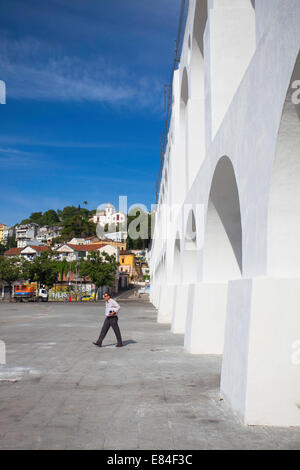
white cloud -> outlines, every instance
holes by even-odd
[[[10,148],[0,148],[0,164],[2,167],[13,167],[26,166],[30,164],[34,164],[35,165],[39,164],[39,158],[41,155],[36,153],[20,151],[21,150]]]
[[[87,101],[105,103],[115,105],[141,107],[152,107],[160,101],[161,91],[161,85],[157,81],[153,82],[145,77],[137,78],[135,74],[121,68],[111,66],[105,62],[101,56],[94,57],[87,60],[81,58],[65,56],[61,50],[53,49],[48,45],[33,39],[28,39],[21,41],[10,41],[6,38],[1,38],[0,65],[2,77],[6,82],[7,88],[7,101],[11,98],[50,101],[75,101],[80,102]]]
[[[69,141],[41,140],[35,136],[20,137],[19,135],[4,135],[0,133],[0,144],[5,145],[11,145],[36,147],[63,148],[70,149],[74,148],[79,149],[135,149],[137,148],[142,149],[147,149],[156,151],[156,144],[141,143],[138,141],[103,141],[95,142]],[[0,149],[0,154],[8,151],[19,152],[19,150],[11,149]],[[29,152],[23,152],[23,154],[28,153]]]

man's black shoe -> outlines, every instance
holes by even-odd
[[[102,345],[97,342],[93,342],[93,344],[99,347],[102,347]]]
[[[115,346],[118,347],[123,347],[123,344],[121,343],[119,343]]]

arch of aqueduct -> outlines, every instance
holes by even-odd
[[[300,341],[300,104],[297,100],[295,84],[300,77],[300,0],[190,0],[180,64],[174,73],[172,113],[162,175],[151,256],[151,300],[158,310],[158,322],[169,324],[173,333],[184,334],[184,349],[193,354],[222,354],[221,395],[239,415],[245,424],[259,424],[281,426],[300,426],[300,361],[293,360],[293,347]]]

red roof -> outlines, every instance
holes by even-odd
[[[5,252],[4,255],[9,256],[16,256],[20,255],[23,250],[28,247],[32,248],[33,249],[38,252],[42,252],[47,251],[50,249],[48,246],[37,246],[27,245],[26,247],[20,248],[12,248]]]
[[[42,252],[47,251],[51,248],[48,246],[37,246],[27,245],[27,246],[22,249],[22,250],[28,247],[28,246],[35,250],[36,251]]]
[[[16,256],[20,255],[20,254],[23,249],[24,248],[11,248],[5,252],[4,255],[7,256]]]
[[[102,244],[98,243],[97,244],[81,245],[66,244],[68,245],[68,246],[76,251],[94,251],[98,250],[104,246],[106,246],[106,244]]]

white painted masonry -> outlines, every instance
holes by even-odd
[[[300,106],[293,98],[296,80],[300,80],[300,0],[190,0],[180,64],[174,74],[172,114],[165,157],[151,253],[151,300],[158,310],[158,322],[170,324],[171,332],[184,334],[184,348],[192,354],[223,354],[220,394],[238,414],[246,425],[300,426],[300,363],[292,359],[297,354],[294,349],[300,340]]]

